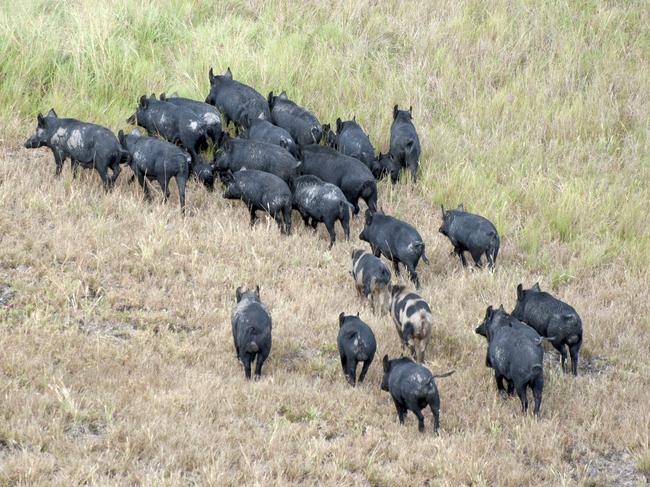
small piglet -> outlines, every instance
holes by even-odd
[[[256,211],[261,210],[267,212],[275,219],[282,233],[289,235],[291,230],[292,193],[286,183],[280,178],[272,174],[263,171],[243,169],[234,173],[228,171],[220,173],[221,181],[227,186],[222,198],[229,199],[240,199],[248,206],[250,213],[250,224],[253,225],[257,219]]]
[[[499,236],[494,225],[484,217],[466,212],[462,204],[455,210],[446,210],[442,206],[442,224],[438,231],[447,237],[454,247],[454,252],[459,256],[463,266],[468,265],[463,252],[468,251],[472,257],[477,267],[482,267],[481,260],[484,253],[490,269],[494,268],[499,250],[500,242]]]
[[[572,374],[576,377],[577,373],[579,351],[582,344],[582,320],[574,308],[546,292],[542,292],[538,282],[531,288],[525,291],[521,283],[517,287],[517,303],[511,315],[531,326],[543,337],[547,337],[553,346],[560,352],[562,369],[566,373],[566,347],[568,347],[571,359]]]
[[[433,375],[427,368],[406,357],[390,360],[386,354],[383,359],[383,367],[384,373],[381,385],[381,390],[390,392],[396,408],[400,424],[404,424],[404,418],[409,410],[413,412],[418,419],[418,428],[420,432],[424,432],[424,417],[421,411],[428,406],[432,409],[433,417],[433,430],[436,435],[439,429],[440,396],[434,379],[450,376],[454,371],[439,375]]]
[[[211,88],[205,103],[213,105],[223,114],[222,127],[226,129],[231,120],[239,127],[248,128],[250,122],[258,118],[268,120],[272,119],[266,99],[253,88],[243,83],[234,80],[230,68],[222,75],[215,75],[210,67],[209,76]]]
[[[489,305],[484,320],[476,329],[476,333],[486,337],[488,344],[486,365],[494,370],[498,390],[506,399],[509,393],[516,392],[521,402],[523,413],[527,413],[528,408],[527,387],[532,388],[534,400],[534,414],[539,417],[544,383],[543,370],[543,353],[542,338],[526,325],[505,312],[502,307],[496,311]],[[504,379],[508,381],[507,393],[503,383]]]
[[[359,249],[353,249],[351,254],[352,260],[352,269],[351,273],[358,293],[371,301],[373,312],[382,311],[384,310],[388,301],[389,287],[391,279],[391,274],[389,268],[380,258],[376,257],[369,252]]]
[[[255,360],[255,380],[260,378],[263,365],[270,353],[272,344],[272,321],[270,313],[266,307],[260,300],[259,286],[253,291],[243,291],[241,287],[236,289],[236,305],[231,316],[232,330],[236,354],[237,357],[244,367],[246,379],[251,379],[251,367]]]
[[[425,352],[431,337],[433,320],[430,308],[426,301],[416,293],[407,291],[404,286],[393,286],[389,289],[391,298],[390,305],[391,315],[401,341],[403,350],[408,348],[415,359],[419,362],[424,362]]]
[[[228,169],[235,172],[243,168],[259,170],[276,175],[288,183],[292,178],[298,175],[300,164],[288,151],[279,146],[260,141],[236,138],[232,139],[225,134],[221,141],[221,146],[214,156],[214,163],[217,169],[221,171]]]
[[[258,118],[248,122],[248,129],[241,134],[242,137],[268,143],[282,147],[286,150],[293,156],[297,158],[299,153],[296,143],[288,132],[284,129],[273,124],[267,120]]]
[[[320,123],[315,115],[289,99],[284,90],[279,96],[275,96],[271,91],[268,96],[268,107],[270,108],[272,120],[276,125],[283,128],[288,131],[295,142],[300,146],[319,143],[322,137],[323,130]]]
[[[353,205],[355,216],[359,211],[358,199],[363,199],[371,211],[375,211],[377,206],[377,186],[374,176],[366,166],[358,160],[342,154],[330,147],[313,144],[302,148],[302,170],[304,174],[310,174],[318,177],[324,181],[339,186],[349,203]]]
[[[184,212],[185,202],[185,188],[189,174],[190,156],[180,148],[166,141],[153,137],[141,136],[137,129],[127,136],[120,129],[119,136],[119,141],[122,146],[130,155],[128,163],[142,188],[146,197],[150,197],[148,184],[146,180],[156,180],[161,185],[165,201],[169,198],[169,183],[172,177],[175,178],[179,190],[179,194],[181,211]]]
[[[395,105],[393,111],[393,120],[390,132],[390,153],[394,160],[402,167],[406,168],[410,171],[414,184],[416,181],[420,155],[421,150],[418,135],[412,122],[412,106],[408,111],[399,109],[398,105]]]
[[[136,124],[145,129],[150,136],[159,135],[166,140],[174,144],[178,143],[189,152],[193,162],[199,162],[198,153],[200,149],[207,141],[207,130],[202,118],[197,115],[192,110],[163,101],[156,100],[154,95],[148,98],[143,95],[140,99],[139,104],[134,114],[127,119],[127,123]]]
[[[335,148],[343,154],[359,160],[372,170],[375,164],[375,151],[368,136],[357,122],[355,117],[353,120],[343,121],[337,117],[336,124]]]
[[[330,249],[335,244],[336,236],[334,225],[336,221],[340,221],[343,228],[346,240],[349,240],[349,232],[350,210],[354,208],[348,202],[343,193],[336,185],[323,182],[320,178],[310,175],[304,175],[293,180],[293,208],[299,211],[305,224],[309,225],[310,218],[312,228],[316,229],[318,223],[324,223],[330,236]]]
[[[376,349],[376,341],[372,329],[357,316],[346,316],[342,312],[339,316],[339,331],[337,341],[343,372],[348,382],[354,387],[356,383],[356,373],[358,362],[364,362],[358,379],[358,383],[362,383],[373,360]]]
[[[54,156],[56,166],[55,175],[60,176],[66,158],[70,158],[74,177],[79,165],[85,168],[95,168],[99,174],[105,190],[113,186],[120,172],[120,162],[128,157],[122,149],[118,140],[112,131],[104,127],[70,118],[59,118],[52,108],[45,117],[40,112],[37,118],[37,126],[34,134],[25,142],[24,147],[30,149],[44,147],[50,148]],[[112,177],[108,177],[108,168],[112,169]]]
[[[428,264],[429,262],[425,254],[425,245],[420,235],[413,226],[396,218],[379,213],[373,213],[367,209],[365,216],[365,226],[358,238],[370,244],[373,254],[378,257],[383,254],[387,258],[393,262],[395,273],[399,276],[399,262],[405,265],[411,279],[419,289],[419,280],[416,270],[420,257]]]
[[[213,106],[203,102],[182,97],[175,94],[167,96],[163,93],[158,97],[162,101],[166,101],[174,105],[191,110],[202,119],[205,127],[208,138],[215,144],[217,144],[222,131],[221,126],[221,120],[218,110]]]

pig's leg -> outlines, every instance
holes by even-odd
[[[398,417],[400,424],[404,425],[404,420],[407,412],[407,408],[405,404],[402,403],[395,398],[393,396],[393,400],[397,411]]]
[[[250,212],[250,225],[251,227],[254,226],[254,225],[257,220],[256,210],[255,208],[251,206],[249,210]]]
[[[138,180],[138,182],[142,188],[146,200],[150,200],[150,193],[147,181],[146,181],[144,172],[138,171],[136,173]]]
[[[331,249],[332,248],[334,244],[336,239],[336,235],[334,225],[334,221],[330,220],[325,220],[325,225],[330,237],[330,243],[329,248]]]
[[[185,177],[178,177],[177,175],[176,180],[179,191],[179,196],[181,212],[184,213],[185,209],[185,195],[186,183],[187,181]]]
[[[71,161],[71,168],[73,179],[76,179],[78,175],[78,171],[79,165],[78,161],[75,160],[71,158],[70,163]]]
[[[563,372],[566,373],[567,371],[566,364],[567,358],[567,354],[565,346],[565,344],[561,342],[560,343],[552,342],[551,342],[554,347],[555,348],[560,352],[561,358],[561,367]]]
[[[364,362],[359,376],[358,382],[361,383],[364,381],[366,375],[370,365],[372,361],[372,357],[368,357],[370,358]]]
[[[289,203],[284,207],[283,212],[284,222],[286,233],[287,235],[291,235],[292,219],[292,208],[291,203]]]
[[[106,166],[96,165],[96,169],[100,176],[105,192],[108,192],[110,188],[110,184],[108,176],[107,170]]]
[[[354,387],[356,383],[356,371],[358,363],[355,357],[347,361],[347,365],[346,376],[349,384]]]
[[[340,353],[340,358],[341,362],[342,370],[345,376],[347,373],[347,367],[346,363],[347,361],[346,356],[344,353]]]
[[[416,289],[420,287],[418,275],[413,264],[409,263],[405,263],[411,281],[415,283]]]
[[[273,215],[273,217],[277,224],[282,234],[285,234],[285,230],[283,224],[282,213],[280,210],[276,210]]]
[[[251,364],[252,358],[250,354],[245,352],[241,358],[241,360],[244,367],[246,380],[247,379],[251,379]]]
[[[440,413],[439,409],[435,409],[433,404],[431,404],[431,408],[433,415],[433,428],[434,434],[438,434],[439,428],[439,421]]]
[[[527,385],[525,382],[524,384],[520,384],[516,386],[516,391],[522,405],[522,410],[524,415],[528,414],[527,413],[528,406],[527,391]]]
[[[539,417],[542,399],[543,383],[544,383],[543,374],[540,373],[535,380],[532,386],[533,390],[534,404],[534,412],[535,416]]]
[[[577,376],[577,372],[579,352],[581,345],[581,340],[579,343],[573,344],[569,346],[569,350],[571,361],[572,372],[574,376]]]
[[[65,157],[60,150],[56,149],[52,149],[53,154],[55,161],[55,176],[60,176],[66,158]]]
[[[268,356],[268,353],[258,352],[257,354],[255,370],[255,380],[259,380],[260,376],[261,378],[261,373],[262,367]]]
[[[477,268],[482,268],[481,259],[482,255],[482,251],[474,251],[470,253],[474,261]]]
[[[343,228],[346,241],[349,241],[350,237],[350,226],[349,222],[350,218],[349,215],[349,211],[346,210],[343,216],[340,220]]]
[[[497,388],[499,393],[503,399],[507,399],[508,397],[508,393],[507,393],[505,388],[503,382],[504,377],[501,375],[496,371],[495,372],[495,378],[497,386]]]
[[[416,416],[418,420],[418,429],[420,432],[424,432],[425,428],[424,427],[424,417],[418,404],[417,401],[409,401],[411,402],[407,402],[407,405],[408,409],[412,411]]]
[[[398,260],[393,260],[393,266],[395,274],[398,276],[400,275],[399,262]],[[379,257],[379,255],[374,255],[377,257]]]

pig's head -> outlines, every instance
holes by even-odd
[[[268,95],[267,99],[269,107],[269,110],[272,111],[275,105],[278,100],[282,100],[286,101],[289,100],[285,90],[283,90],[280,94],[280,95],[275,96],[273,91],[271,91]]]
[[[215,75],[212,66],[209,71],[209,79],[211,87],[210,91],[205,101],[205,103],[215,106],[216,104],[216,96],[219,90],[221,82],[225,80],[232,80],[233,78],[232,73],[229,66],[223,75]]]
[[[33,135],[24,142],[24,147],[30,149],[42,147],[47,145],[52,137],[53,125],[52,120],[59,118],[53,108],[48,113],[44,118],[40,112],[37,117],[37,126]]]
[[[225,170],[229,169],[229,165],[230,161],[232,146],[230,142],[230,137],[226,135],[220,139],[220,147],[215,153],[213,158],[213,162],[217,170]]]
[[[523,313],[524,301],[526,300],[526,296],[530,294],[530,293],[541,292],[541,287],[540,289],[539,283],[535,283],[530,289],[525,290],[520,282],[517,287],[517,300],[516,305],[512,312],[513,315],[517,316],[521,316]]]
[[[239,303],[243,300],[246,301],[246,300],[260,302],[260,289],[258,285],[254,290],[246,290],[241,286],[236,289],[236,302]]]
[[[392,366],[393,361],[389,360],[388,355],[383,356],[383,372],[384,372],[380,386],[381,390],[385,391],[389,391],[389,383],[388,383]]]
[[[226,188],[223,194],[223,199],[240,199],[242,195],[241,189],[235,178],[233,174],[229,169],[225,171],[219,171],[219,176],[221,181],[226,187]]]
[[[353,264],[357,262],[366,252],[364,250],[360,249],[353,249],[351,252],[351,256]]]
[[[400,110],[398,105],[396,104],[393,109],[393,120],[398,120],[409,121],[409,123],[412,119],[412,105],[407,112],[407,110]]]
[[[362,231],[359,236],[359,240],[360,239],[364,241],[369,242],[368,229],[372,224],[373,218],[373,214],[368,208],[365,213],[365,225]]]
[[[140,120],[144,120],[145,116],[150,104],[151,98],[147,98],[146,95],[141,95],[138,106],[135,112],[125,121],[128,123],[133,125],[137,125]]]
[[[442,219],[442,223],[439,229],[439,233],[448,236],[452,224],[456,215],[461,212],[464,212],[464,205],[460,204],[456,210],[445,210],[444,205],[441,205]]]
[[[494,310],[492,306],[488,306],[483,322],[475,329],[475,333],[486,337],[488,342],[490,342],[496,330],[500,327],[508,324],[508,315],[505,311],[502,304],[497,310]]]
[[[377,180],[390,175],[392,185],[396,184],[400,176],[400,164],[389,154],[383,154],[380,152],[373,165],[373,174]]]

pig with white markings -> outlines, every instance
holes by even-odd
[[[222,131],[220,116],[218,110],[213,106],[203,102],[178,96],[176,93],[168,96],[163,93],[159,97],[161,101],[165,101],[177,106],[191,110],[199,117],[203,120],[204,125],[208,138],[215,144],[217,144]]]
[[[389,302],[389,289],[391,278],[391,274],[389,268],[381,259],[362,249],[353,249],[351,254],[352,260],[352,269],[351,273],[358,293],[371,301],[373,312],[383,312]]]
[[[408,291],[404,286],[391,286],[390,291],[391,300],[390,305],[391,315],[404,350],[408,348],[414,358],[419,362],[424,362],[425,354],[431,336],[433,321],[431,310],[427,302],[417,293]]]

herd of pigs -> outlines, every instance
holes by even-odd
[[[53,109],[45,116],[39,113],[36,131],[25,143],[26,148],[49,147],[54,155],[57,176],[69,157],[74,178],[79,166],[96,169],[107,191],[116,182],[122,164],[128,164],[146,196],[150,197],[147,180],[158,180],[166,201],[171,178],[176,178],[182,211],[185,204],[185,186],[191,174],[212,191],[216,175],[225,187],[223,198],[242,200],[249,209],[251,226],[257,220],[256,211],[268,212],[275,219],[283,233],[290,234],[292,210],[297,210],[307,226],[325,225],[330,237],[330,249],[336,240],[334,224],[339,220],[349,240],[350,213],[359,214],[359,200],[366,202],[365,225],[358,238],[369,243],[371,251],[353,250],[351,274],[360,297],[369,300],[375,313],[390,312],[402,346],[402,357],[391,360],[384,355],[381,389],[390,392],[401,424],[408,410],[417,416],[420,431],[424,430],[423,408],[430,407],[433,413],[433,431],[438,431],[440,400],[434,379],[452,374],[434,375],[422,365],[432,330],[433,318],[428,304],[420,295],[404,286],[391,285],[391,272],[381,256],[392,262],[396,275],[402,263],[416,289],[420,287],[416,268],[421,258],[428,264],[423,239],[414,227],[377,209],[377,180],[388,176],[394,185],[405,168],[416,184],[421,145],[410,112],[394,106],[389,153],[377,156],[368,136],[355,120],[336,120],[336,132],[321,124],[315,115],[290,100],[284,92],[266,99],[254,89],[233,79],[230,68],[222,76],[209,72],[211,89],[205,103],[177,96],[141,97],[135,113],[126,121],[146,129],[148,137],[135,128],[128,136],[94,124],[58,117]],[[532,388],[535,414],[539,416],[543,386],[543,341],[548,341],[560,352],[562,369],[566,372],[567,347],[570,355],[573,375],[577,374],[578,356],[582,341],[582,322],[574,308],[540,289],[538,283],[529,289],[517,286],[517,303],[512,313],[490,307],[475,332],[487,338],[486,365],[494,370],[498,391],[505,398],[517,392],[525,415],[528,407],[527,388]],[[257,289],[236,289],[236,303],[231,319],[236,354],[250,380],[253,361],[258,379],[272,344],[272,319]],[[442,208],[442,225],[439,230],[453,244],[453,251],[466,267],[465,251],[470,254],[478,268],[484,255],[490,269],[494,269],[500,242],[496,229],[486,218],[465,211],[462,205],[453,211]],[[337,343],[344,375],[351,386],[363,381],[377,351],[373,330],[358,317],[340,314]],[[210,164],[202,160],[200,152],[212,145],[215,154]],[[233,139],[226,132],[231,121],[236,135]],[[357,380],[357,364],[364,363]]]

